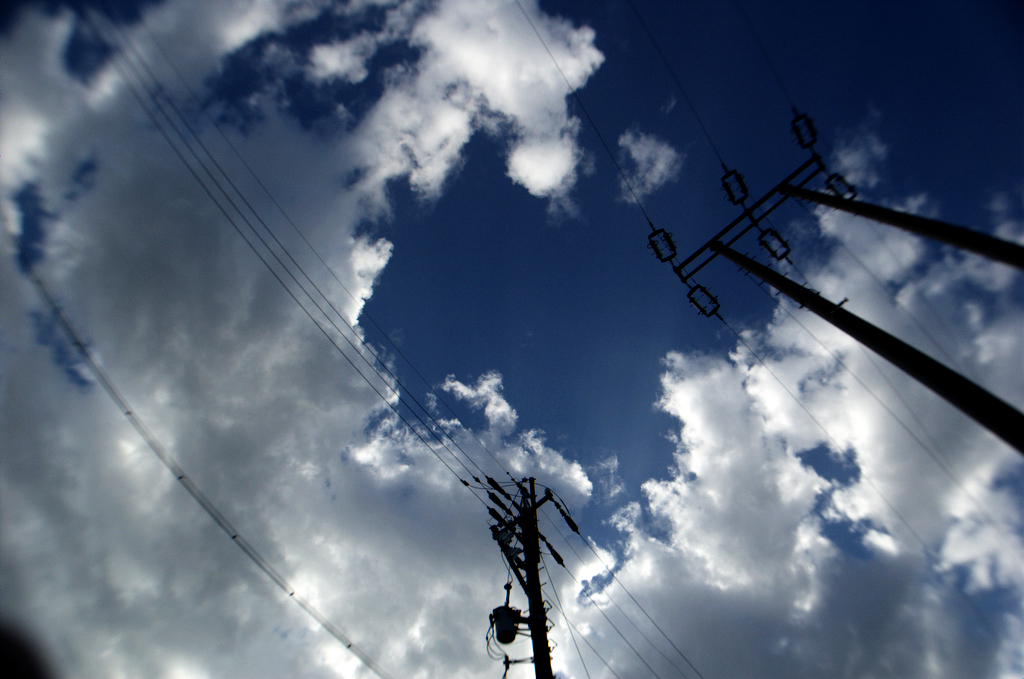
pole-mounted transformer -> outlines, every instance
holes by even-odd
[[[529,478],[515,483],[519,492],[515,499],[493,479],[487,476],[487,483],[508,501],[504,502],[496,495],[488,491],[488,497],[499,509],[488,507],[489,513],[496,523],[491,526],[491,532],[511,570],[527,597],[529,607],[527,616],[509,605],[511,582],[506,585],[506,600],[504,605],[494,609],[488,618],[496,640],[503,645],[515,641],[522,625],[527,625],[533,648],[533,661],[537,679],[553,679],[550,651],[547,635],[548,625],[540,577],[540,543],[543,542],[554,560],[564,567],[562,558],[539,531],[537,524],[537,509],[550,500],[557,508],[573,532],[579,533],[578,527],[565,510],[555,499],[549,488],[538,501],[535,478]],[[505,655],[506,666],[512,662]]]

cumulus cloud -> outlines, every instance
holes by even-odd
[[[504,599],[504,569],[475,498],[441,462],[458,465],[423,424],[412,431],[400,422],[393,380],[356,374],[376,361],[346,328],[334,329],[274,258],[278,245],[256,246],[346,354],[329,345],[184,169],[124,84],[122,48],[84,79],[68,71],[62,56],[79,20],[70,12],[44,13],[29,7],[2,38],[0,168],[5,229],[0,265],[0,438],[4,615],[36,637],[57,670],[68,676],[367,676],[368,672],[244,557],[160,464],[79,364],[54,359],[70,352],[16,261],[22,244],[32,241],[32,262],[133,408],[209,497],[294,586],[393,676],[493,676],[498,669],[480,643],[490,608]],[[744,335],[770,359],[771,374],[741,345],[726,357],[674,352],[665,357],[658,407],[676,419],[673,472],[653,479],[608,519],[620,541],[589,552],[577,538],[562,550],[563,523],[542,525],[594,600],[562,569],[545,573],[574,625],[626,676],[642,667],[597,611],[625,624],[613,598],[636,620],[642,617],[612,581],[609,568],[707,676],[875,674],[925,675],[932,660],[955,676],[1019,673],[1020,546],[1019,465],[988,436],[891,371],[877,369],[851,342],[821,323],[805,322],[878,394],[897,384],[960,482],[954,484],[827,353],[781,311],[767,328]],[[576,182],[578,122],[565,109],[566,83],[513,3],[433,3],[210,3],[166,2],[147,10],[147,24],[108,33],[111,44],[129,36],[262,216],[322,290],[338,294],[340,317],[355,324],[393,249],[359,227],[388,213],[388,182],[402,179],[424,196],[438,196],[474,133],[504,135],[508,175],[534,195],[560,201]],[[918,314],[933,306],[948,314],[949,353],[1009,402],[1021,402],[1021,316],[1012,273],[972,259],[923,260],[924,249],[893,231],[881,249],[836,217],[820,214],[821,228],[879,267],[900,304]],[[581,512],[591,497],[624,501],[611,458],[589,474],[554,438],[520,424],[495,372],[443,384],[460,404],[483,412],[487,428],[449,431],[488,471],[540,476]],[[892,312],[892,298],[838,254],[809,273],[813,284],[867,317],[925,343],[912,323]],[[602,61],[591,30],[542,14],[536,3],[523,2],[574,88],[583,86]],[[225,133],[337,275],[328,272],[280,218],[206,116],[250,109],[260,112]],[[293,31],[325,10],[354,21],[352,30],[300,44]],[[32,193],[46,216],[39,239],[29,238],[20,191]],[[338,127],[333,87],[366,88]],[[975,604],[993,600],[985,629],[969,639],[962,629]],[[201,95],[197,104],[164,63],[150,31]],[[784,379],[832,435],[827,439],[773,379]],[[1000,233],[1020,241],[1024,228],[996,203]],[[382,46],[400,45],[410,54],[376,70]],[[662,653],[654,666],[671,672],[672,648],[644,625]],[[290,99],[287,82],[306,77],[312,102]],[[558,653],[555,667],[570,676],[584,676],[571,653]],[[557,615],[552,635],[563,651],[574,644]],[[652,152],[646,176],[671,176]],[[856,472],[828,473],[848,455]],[[923,554],[899,516],[930,546]],[[479,436],[497,460],[479,451]]]
[[[545,43],[541,43],[516,3],[468,3],[449,0],[441,3],[415,23],[408,38],[410,46],[424,50],[415,69],[395,69],[387,93],[371,115],[364,120],[352,141],[350,171],[359,176],[382,204],[382,184],[390,177],[407,175],[414,188],[426,197],[436,197],[449,173],[459,168],[461,150],[475,130],[512,130],[507,173],[533,195],[561,201],[576,182],[576,168],[581,156],[575,142],[579,122],[568,114],[565,100],[569,92],[563,73],[573,88],[582,87],[604,58],[593,44],[593,30],[541,14],[535,2],[522,3]],[[319,78],[329,73],[325,59],[318,60]],[[347,60],[337,70],[337,75],[350,74],[352,68]]]
[[[1016,490],[1024,474],[1018,454],[940,399],[820,319],[785,303],[765,328],[746,330],[729,357],[675,351],[666,355],[658,407],[677,419],[675,465],[670,475],[643,483],[643,499],[625,504],[610,520],[625,542],[615,574],[706,676],[749,676],[771,669],[785,676],[873,675],[932,676],[937,665],[950,675],[1013,676],[1020,673],[1021,598],[1024,586],[1018,558],[1024,548],[1024,520]],[[848,308],[921,347],[931,341],[909,317],[936,308],[947,317],[948,345],[962,348],[955,358],[985,386],[1012,404],[1024,400],[1022,311],[1013,301],[1020,275],[989,261],[966,263],[963,255],[934,261],[916,238],[894,229],[877,233],[851,217],[821,210],[820,231],[845,244],[808,273],[811,285],[831,296],[849,296]],[[597,608],[630,629],[615,600],[641,622],[644,618],[605,571],[599,601],[577,600],[569,617],[598,624]],[[686,664],[652,627],[641,625],[650,642],[637,640],[660,673]],[[610,633],[588,632],[590,643],[624,646]],[[883,286],[849,257],[851,252],[883,275]],[[1017,238],[1024,227],[1018,220],[1005,229]],[[563,603],[578,589],[565,579]],[[1002,332],[1006,322],[1018,329],[1012,340]],[[591,573],[603,570],[590,558]]]
[[[490,428],[500,434],[507,435],[514,430],[518,418],[515,410],[511,407],[502,394],[502,376],[496,372],[489,372],[480,376],[474,386],[464,384],[450,375],[440,387],[444,390],[452,393],[460,399],[468,401],[470,405],[478,409],[482,408]]]
[[[585,504],[591,496],[593,485],[588,475],[579,462],[567,459],[562,453],[546,445],[544,433],[534,428],[514,435],[518,417],[515,411],[502,395],[502,376],[492,371],[480,376],[474,386],[466,385],[450,375],[440,387],[476,409],[483,409],[488,423],[487,439],[492,451],[505,471],[513,473],[517,478],[532,476],[539,478],[562,494],[567,501],[576,505]],[[477,448],[467,440],[466,447],[470,449]],[[503,480],[505,474],[497,474]]]
[[[146,10],[146,26],[97,23],[113,49],[83,79],[68,69],[63,54],[81,19],[72,12],[24,8],[4,36],[0,138],[4,260],[15,263],[23,248],[132,408],[237,528],[296,588],[394,676],[483,676],[495,670],[479,642],[493,601],[503,597],[500,562],[476,500],[392,410],[395,385],[368,368],[377,361],[340,320],[355,325],[392,253],[392,244],[357,227],[389,213],[387,183],[399,179],[431,198],[460,166],[465,143],[478,131],[505,136],[514,179],[540,197],[554,198],[571,190],[577,160],[576,123],[566,110],[567,87],[518,8],[508,3],[351,3],[336,11],[356,28],[302,43],[303,30],[334,3],[164,3]],[[0,266],[0,315],[4,320],[0,424],[4,615],[36,638],[57,671],[70,676],[363,676],[366,669],[271,583],[217,528],[161,465],[78,364],[53,358],[72,356],[30,282],[15,266]],[[126,72],[152,108],[139,55],[160,79],[162,101],[172,100],[281,243],[272,239],[234,193],[219,194],[196,159],[184,153],[235,223],[322,328],[315,327],[185,169],[135,100]],[[586,500],[590,483],[581,467],[547,445],[536,431],[514,437],[515,412],[486,375],[464,391],[468,404],[485,410],[500,457],[523,473],[550,474],[569,498]],[[576,88],[602,63],[591,31],[543,14],[535,3],[523,3]],[[25,190],[47,217],[36,235],[16,197]],[[365,88],[362,108],[340,106],[331,87]],[[404,59],[373,71],[378,49],[400,43]],[[318,261],[273,204],[279,203],[331,270]],[[340,304],[329,309],[298,268]],[[162,57],[165,51],[199,98],[197,102]],[[309,98],[297,101],[289,87],[302,78]],[[261,179],[253,178],[228,142]]]
[[[663,140],[635,129],[629,129],[620,136],[618,142],[622,152],[628,183],[621,182],[621,200],[632,201],[634,193],[639,200],[655,191],[666,183],[677,179],[683,163],[684,157]]]
[[[337,77],[352,83],[362,82],[369,74],[366,62],[374,54],[377,44],[372,35],[364,33],[351,40],[327,44],[315,45],[310,56],[312,76],[317,79],[324,79],[330,77]]]

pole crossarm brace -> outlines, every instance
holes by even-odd
[[[726,244],[731,245],[761,222],[784,202],[790,196],[782,191],[783,187],[792,186],[802,187],[818,175],[826,171],[824,163],[816,153],[812,153],[811,157],[786,178],[749,207],[745,208],[743,213],[696,250],[687,258],[673,267],[681,278],[690,278],[704,267],[718,255],[711,250],[712,243],[721,241],[737,227],[747,222],[739,231],[731,236]],[[683,274],[684,269],[704,254],[708,255],[688,273]]]
[[[813,190],[785,182],[777,188],[783,194],[807,201],[813,202],[883,223],[889,224],[920,235],[931,238],[1012,266],[1024,270],[1024,247],[973,230],[939,221],[890,209],[872,204]]]
[[[804,287],[720,242],[710,243],[710,249],[749,272],[856,339],[925,385],[1024,455],[1024,414],[981,387],[914,348],[809,289]]]

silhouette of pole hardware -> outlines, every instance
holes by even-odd
[[[923,217],[893,210],[879,206],[786,183],[777,188],[781,193],[806,201],[810,201],[901,228],[1010,265],[1024,270],[1024,247],[962,227]]]
[[[495,639],[502,644],[513,643],[519,631],[519,625],[525,623],[529,630],[533,648],[533,661],[537,679],[553,679],[547,633],[548,625],[540,578],[540,542],[544,542],[553,559],[560,565],[565,566],[562,558],[538,530],[537,521],[537,510],[548,501],[553,502],[573,532],[579,533],[578,527],[548,489],[540,500],[537,499],[535,477],[514,483],[519,490],[515,499],[493,478],[487,477],[487,483],[499,493],[488,492],[488,498],[498,509],[487,507],[496,524],[491,526],[491,531],[512,571],[527,597],[529,609],[527,617],[509,605],[510,583],[506,585],[506,604],[494,609],[489,617]],[[511,662],[506,654],[505,659],[506,669]]]
[[[715,241],[710,244],[710,249],[773,287],[862,343],[931,389],[1024,455],[1024,414],[984,389],[909,345],[808,289],[748,257],[733,250],[721,242]]]
[[[744,209],[743,213],[686,258],[678,263],[672,262],[674,271],[685,284],[692,285],[690,279],[717,256],[710,249],[710,243],[721,241],[731,245],[752,229],[761,229],[760,223],[787,200],[789,196],[781,191],[784,186],[802,187],[826,170],[824,163],[816,153],[812,153],[811,158],[806,161],[793,172],[755,202]],[[735,170],[727,172],[723,179],[723,186],[728,178]],[[732,202],[732,196],[727,191],[727,198]],[[685,271],[692,264],[694,268]],[[729,235],[729,240],[723,240]]]

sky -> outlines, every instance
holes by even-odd
[[[793,107],[812,116],[820,137],[814,149],[867,200],[1024,243],[1024,8],[1014,2],[784,3],[451,0],[50,2],[5,3],[0,24],[0,621],[35,643],[55,677],[376,677],[247,557],[160,460],[133,424],[143,428],[256,552],[388,677],[499,677],[505,668],[487,652],[488,613],[505,601],[506,566],[490,532],[486,497],[471,477],[531,478],[556,492],[582,533],[576,537],[549,504],[539,526],[567,567],[544,557],[553,668],[559,677],[1024,677],[1024,462],[1018,452],[826,322],[773,295],[720,259],[696,274],[721,305],[720,317],[704,318],[687,300],[687,288],[648,248],[649,223],[672,233],[682,258],[740,214],[721,189],[722,164],[741,173],[756,198],[809,158],[788,129]],[[878,224],[789,200],[770,219],[793,253],[773,266],[948,365],[1018,409],[1024,406],[1024,279],[1020,271]],[[99,374],[65,333],[61,317],[75,328]],[[736,247],[770,262],[751,234]],[[514,660],[533,653],[523,639],[503,649]],[[508,677],[533,677],[532,665],[517,663]],[[510,604],[526,611],[526,598],[513,586]]]

